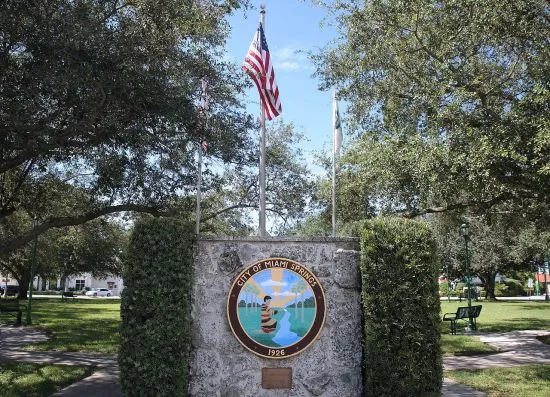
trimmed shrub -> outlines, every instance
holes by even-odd
[[[504,282],[495,284],[495,296],[500,297],[526,296],[527,293],[524,287],[518,280],[509,279]]]
[[[193,234],[192,227],[181,221],[173,219],[145,218],[137,222],[130,240],[129,249],[124,262],[124,288],[121,298],[121,346],[119,354],[120,377],[122,390],[127,397],[137,396],[166,397],[187,396],[190,338],[190,318],[192,270],[192,242]]]
[[[442,382],[442,359],[440,347],[440,303],[438,291],[438,261],[436,255],[436,244],[428,227],[425,223],[398,218],[377,218],[365,224],[362,239],[362,255],[361,264],[365,329],[364,342],[365,381],[364,396],[439,396]]]
[[[439,284],[439,295],[442,297],[448,296],[449,290],[450,290],[449,283],[445,281]],[[453,291],[451,288],[451,296]]]

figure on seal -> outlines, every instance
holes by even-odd
[[[261,328],[263,333],[270,333],[275,330],[278,322],[271,317],[278,313],[278,311],[271,308],[270,304],[272,297],[268,295],[264,297],[264,302],[261,308]]]

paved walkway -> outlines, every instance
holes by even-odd
[[[536,335],[545,335],[550,334],[550,331],[543,331],[539,330],[533,331],[528,330],[526,331],[518,331],[503,333],[475,333],[470,335],[479,337],[482,342],[487,343],[498,349],[500,353],[472,356],[454,356],[444,358],[444,370],[471,369],[480,369],[492,367],[511,367],[521,365],[544,364],[550,364],[550,345],[544,344],[536,339]],[[444,385],[442,391],[442,396],[447,397],[485,396],[486,394],[458,384],[450,379],[445,379]]]
[[[116,356],[99,353],[59,352],[26,351],[21,349],[22,346],[46,340],[48,336],[43,332],[30,327],[20,327],[0,326],[0,360],[9,360],[49,364],[78,365],[93,365],[101,368],[88,377],[52,395],[51,397],[123,397],[118,379],[119,374]]]
[[[116,357],[112,355],[93,353],[24,351],[21,346],[39,342],[48,338],[46,334],[38,330],[28,327],[18,327],[0,326],[0,360],[10,360],[54,364],[77,365],[94,365],[101,368],[90,376],[52,395],[51,397],[123,397],[118,380],[119,374]],[[477,333],[472,335],[479,336],[480,340],[499,349],[500,353],[476,356],[461,356],[445,357],[444,362],[444,370],[465,369],[479,369],[491,367],[508,367],[520,365],[539,364],[550,364],[550,345],[546,345],[534,338],[538,335],[550,334],[550,331],[542,331],[519,331],[504,333],[493,333],[487,334]],[[445,379],[442,390],[442,397],[480,397],[486,394],[456,383],[449,379]]]

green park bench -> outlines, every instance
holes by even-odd
[[[451,333],[452,335],[456,335],[457,321],[462,320],[469,323],[471,318],[475,331],[477,329],[477,325],[476,320],[479,316],[483,305],[475,305],[477,306],[465,307],[458,307],[456,313],[446,313],[443,318],[443,321],[450,321]]]
[[[75,301],[76,297],[72,291],[63,291],[61,295],[61,299],[62,301],[66,301],[70,298],[72,298],[73,301],[74,299]]]
[[[19,299],[11,299],[5,298],[0,300],[0,315],[7,314],[16,318],[15,325],[21,325],[22,319],[22,311]]]

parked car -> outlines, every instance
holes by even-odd
[[[0,288],[0,295],[2,295],[4,294],[4,290],[7,286],[7,296],[17,296],[19,293],[19,286],[15,285],[9,285],[2,287],[1,285]]]
[[[91,290],[86,292],[85,295],[88,296],[107,296],[107,297],[111,296],[111,292],[109,289],[105,288],[92,288]]]

